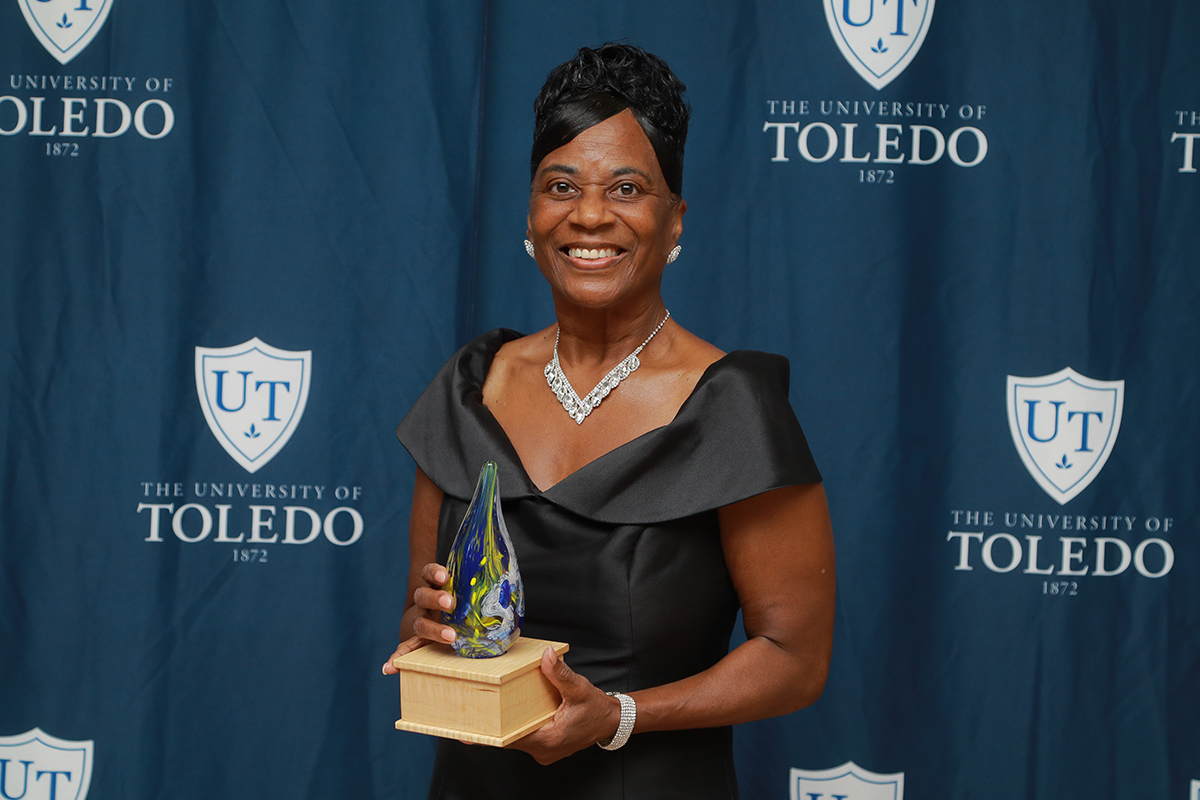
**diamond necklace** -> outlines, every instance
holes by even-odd
[[[583,398],[579,397],[561,367],[558,353],[559,331],[556,331],[556,337],[552,359],[544,369],[544,374],[550,387],[570,417],[579,425],[600,404],[602,400],[626,378],[640,366],[638,355],[662,328],[671,315],[668,309],[663,319],[645,341],[628,356],[619,363]]]

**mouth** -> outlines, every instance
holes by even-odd
[[[594,261],[616,257],[624,251],[614,247],[605,247],[592,249],[579,247],[568,247],[563,250],[569,257],[586,261]]]
[[[579,246],[566,246],[560,249],[560,252],[579,268],[596,269],[605,268],[617,262],[626,252],[623,248],[609,245],[600,247],[591,248]]]

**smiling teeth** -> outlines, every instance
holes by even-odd
[[[610,248],[598,249],[569,248],[568,255],[573,258],[589,259],[588,260],[614,257],[618,255],[618,250]]]

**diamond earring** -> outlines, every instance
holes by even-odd
[[[666,260],[666,264],[670,264],[676,261],[680,254],[682,249],[680,245],[676,245],[670,252]]]
[[[531,258],[535,258],[535,253],[533,243],[529,239],[525,239],[524,242],[525,249],[528,254]]]

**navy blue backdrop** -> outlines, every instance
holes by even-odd
[[[1197,497],[1200,165],[1200,6],[1187,0],[966,3],[780,0],[741,4],[605,1],[582,5],[435,2],[8,0],[0,15],[0,798],[424,797],[432,741],[395,730],[397,685],[378,671],[395,642],[407,568],[406,522],[414,467],[392,430],[439,366],[464,341],[497,325],[531,332],[553,321],[548,291],[523,251],[533,99],[547,71],[583,45],[624,38],[663,56],[687,84],[694,113],[685,169],[684,255],[668,270],[663,293],[678,322],[724,349],[774,350],[792,359],[792,400],[826,479],[837,543],[839,594],[832,677],[815,707],[737,729],[738,775],[745,798],[1200,799],[1200,556]]]

